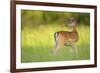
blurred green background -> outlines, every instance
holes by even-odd
[[[47,11],[31,10],[21,10],[21,61],[22,63],[35,62],[42,62],[53,61],[57,61],[80,60],[85,60],[90,59],[90,15],[89,13],[85,13],[69,12]],[[71,27],[70,29],[67,25],[68,24],[67,21],[68,20],[72,17],[75,17],[77,20],[77,28],[79,35],[79,41],[77,42],[78,52],[78,56],[75,56],[74,50],[73,48],[73,53],[70,53],[70,46],[65,46],[59,50],[59,51],[55,56],[52,51],[52,50],[54,47],[55,42],[54,39],[54,33],[58,31],[71,31]]]

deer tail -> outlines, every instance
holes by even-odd
[[[54,36],[55,40],[55,47],[57,47],[57,44],[59,32],[55,32]]]

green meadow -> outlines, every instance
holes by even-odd
[[[69,46],[64,46],[64,48],[61,48],[57,54],[55,56],[52,51],[52,50],[54,47],[55,42],[54,39],[54,33],[57,31],[64,30],[68,29],[66,27],[52,26],[40,26],[40,27],[35,29],[31,29],[27,28],[23,29],[22,34],[22,50],[21,48],[22,53],[21,58],[22,56],[22,62],[37,62],[52,61],[58,61],[73,60],[85,60],[90,58],[90,44],[89,40],[90,42],[89,35],[90,37],[89,31],[89,27],[87,26],[83,27],[85,26],[79,26],[78,29],[79,37],[79,41],[77,42],[78,52],[78,56],[75,56],[75,51],[73,48],[73,53],[70,53],[70,51],[71,47]]]
[[[21,37],[21,61],[22,63],[39,62],[57,61],[63,61],[80,60],[85,60],[90,59],[90,25],[89,27],[88,23],[84,25],[85,24],[79,23],[77,25],[77,30],[79,34],[79,41],[77,43],[78,52],[76,56],[75,54],[75,50],[74,48],[71,54],[71,46],[65,46],[59,50],[57,54],[55,55],[52,50],[54,49],[55,44],[54,37],[54,33],[58,31],[71,31],[72,28],[67,27],[64,23],[59,23],[58,21],[58,24],[56,19],[55,21],[57,22],[53,23],[49,23],[49,22],[47,19],[48,23],[44,23],[44,21],[43,23],[41,19],[40,19],[33,23],[33,22],[31,23],[32,20],[29,18],[34,19],[34,16],[33,18],[30,16],[32,15],[25,17],[25,15],[32,14],[32,11],[26,11],[26,14],[24,10],[23,11],[22,16],[22,20]],[[41,23],[42,24],[38,23],[37,24],[36,22],[38,21],[40,22],[40,20],[41,20]],[[69,14],[70,17],[73,14]],[[42,16],[37,15],[37,16],[42,17]],[[35,23],[36,23],[36,24],[38,25],[34,25]],[[28,20],[29,20],[31,20],[29,22]],[[67,13],[66,15],[68,16]],[[50,17],[49,15],[48,17]],[[84,17],[86,17],[85,15]],[[33,12],[34,14],[34,11]]]

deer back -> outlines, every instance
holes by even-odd
[[[58,34],[58,41],[65,42],[63,43],[72,42],[77,42],[79,39],[78,32],[76,31],[69,32],[67,31],[61,31],[57,32]]]

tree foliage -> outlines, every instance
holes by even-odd
[[[67,24],[67,22],[66,21],[72,17],[75,17],[77,20],[78,24],[79,24],[89,25],[90,23],[90,14],[89,13],[85,13],[73,12],[68,12],[54,11],[47,11],[33,10],[22,10],[21,13],[21,20],[22,28],[27,27],[36,27],[40,25],[48,25],[48,24],[52,25],[56,24],[55,25]]]

